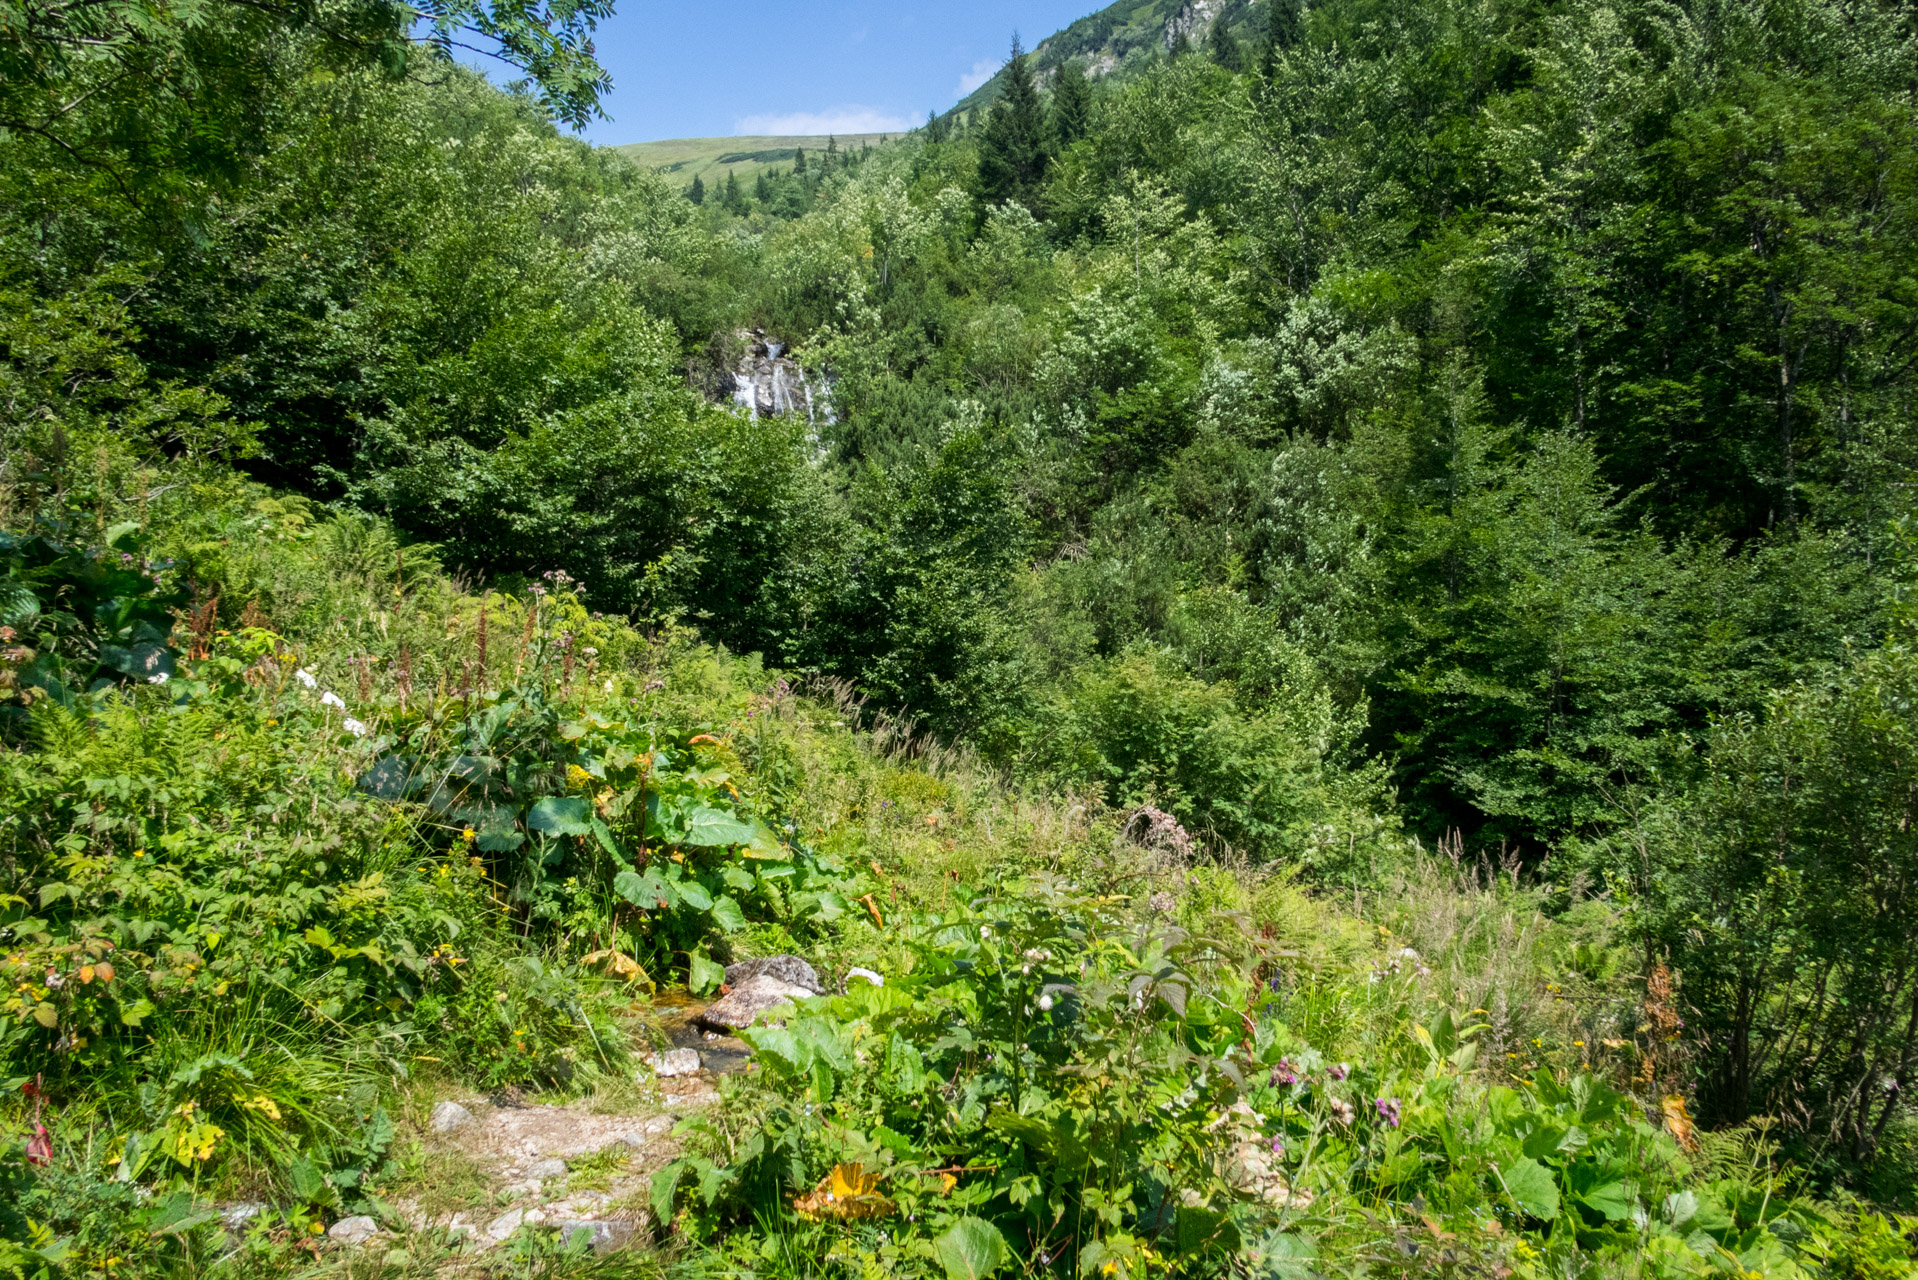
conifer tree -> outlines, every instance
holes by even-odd
[[[734,172],[729,170],[727,181],[722,198],[723,205],[727,210],[736,214],[743,214],[745,210],[745,202],[741,187]]]
[[[706,192],[702,177],[696,174],[688,193],[689,200],[696,205],[703,205]]]
[[[754,196],[755,201],[762,205],[769,203],[770,197],[770,188],[765,171],[761,171],[756,177]]]
[[[1002,95],[987,118],[980,156],[980,178],[984,196],[993,204],[1015,199],[1031,208],[1047,162],[1046,121],[1033,71],[1016,34],[1011,55],[1002,74]]]
[[[1267,24],[1260,58],[1260,74],[1268,83],[1275,77],[1281,52],[1297,47],[1303,32],[1303,0],[1268,0]]]
[[[796,157],[793,171],[794,175],[805,175],[807,171],[807,163],[803,148],[796,148]]]
[[[1244,71],[1243,51],[1238,40],[1231,33],[1223,15],[1213,21],[1209,32],[1207,45],[1209,57],[1220,67],[1235,74]]]
[[[836,140],[836,135],[829,135],[829,142],[822,165],[822,172],[831,172],[839,158],[839,151]]]
[[[1188,33],[1181,27],[1176,33],[1168,48],[1168,56],[1170,60],[1178,60],[1191,52],[1191,45]]]
[[[1091,123],[1092,84],[1076,60],[1065,63],[1057,72],[1052,93],[1052,121],[1057,146],[1062,150],[1088,135]]]

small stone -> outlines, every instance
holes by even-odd
[[[449,1101],[443,1101],[436,1106],[430,1115],[429,1126],[432,1132],[442,1134],[452,1132],[472,1122],[474,1118],[470,1111],[457,1103]]]
[[[855,978],[864,980],[874,986],[881,987],[885,985],[883,977],[872,970],[860,967],[854,967],[848,970],[847,979],[849,984]]]
[[[327,1232],[329,1238],[340,1243],[355,1246],[361,1245],[380,1231],[377,1221],[369,1216],[360,1215],[345,1218],[335,1223]]]
[[[257,1202],[242,1202],[223,1209],[220,1214],[222,1226],[229,1233],[238,1234],[244,1231],[249,1223],[267,1208],[264,1204]]]
[[[789,985],[804,988],[811,994],[821,994],[824,990],[813,967],[800,957],[788,953],[754,960],[741,961],[726,967],[725,982],[735,989],[754,978],[769,976]]]
[[[527,1211],[522,1209],[512,1209],[494,1219],[485,1227],[485,1234],[491,1239],[497,1242],[504,1242],[518,1230],[527,1216]]]
[[[734,1030],[747,1028],[768,1012],[787,1006],[796,1000],[809,998],[816,994],[815,990],[791,984],[769,974],[751,976],[735,987],[731,993],[709,1007],[699,1015],[699,1020],[715,1028]]]
[[[576,1247],[584,1244],[589,1246],[595,1254],[603,1255],[615,1251],[627,1243],[634,1234],[635,1224],[631,1222],[615,1222],[575,1219],[556,1219],[553,1225],[557,1228],[562,1245]]]
[[[538,1225],[544,1223],[547,1219],[547,1213],[537,1209],[531,1209],[524,1212],[523,1221],[524,1225]]]
[[[679,1048],[648,1056],[648,1061],[657,1076],[663,1078],[672,1078],[695,1074],[701,1069],[701,1059],[697,1050],[689,1048]]]
[[[562,1159],[554,1158],[541,1161],[533,1165],[527,1172],[527,1180],[542,1182],[562,1178],[567,1174],[567,1163]]]

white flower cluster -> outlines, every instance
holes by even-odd
[[[345,731],[356,737],[366,737],[370,731],[369,726],[360,720],[347,715],[343,720],[342,726]],[[344,713],[347,709],[344,699],[328,689],[320,694],[320,702],[323,707],[338,710]],[[295,677],[304,688],[313,690],[318,688],[318,681],[314,674],[304,668],[296,669]]]

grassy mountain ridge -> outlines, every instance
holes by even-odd
[[[746,136],[660,140],[624,145],[613,149],[644,168],[654,169],[678,185],[689,185],[697,175],[709,186],[724,180],[729,172],[748,182],[763,171],[790,168],[799,149],[822,153],[834,139],[825,135],[811,136]],[[900,135],[894,134],[855,134],[836,138],[841,150],[879,144]]]

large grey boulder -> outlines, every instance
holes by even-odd
[[[709,1026],[724,1030],[740,1030],[751,1026],[770,1011],[790,1006],[793,1001],[809,998],[818,993],[811,989],[786,982],[769,974],[749,977],[743,982],[735,986],[731,993],[709,1007],[699,1015],[699,1020]]]
[[[467,1109],[455,1102],[443,1101],[434,1108],[429,1119],[429,1127],[432,1132],[440,1134],[452,1132],[472,1122],[474,1117]]]
[[[813,967],[800,957],[788,954],[738,962],[726,967],[725,982],[736,989],[752,978],[770,976],[790,985],[803,988],[810,994],[822,994],[824,989]]]
[[[379,1232],[378,1222],[370,1216],[352,1216],[339,1220],[326,1231],[329,1238],[340,1243],[356,1246],[364,1243]]]

